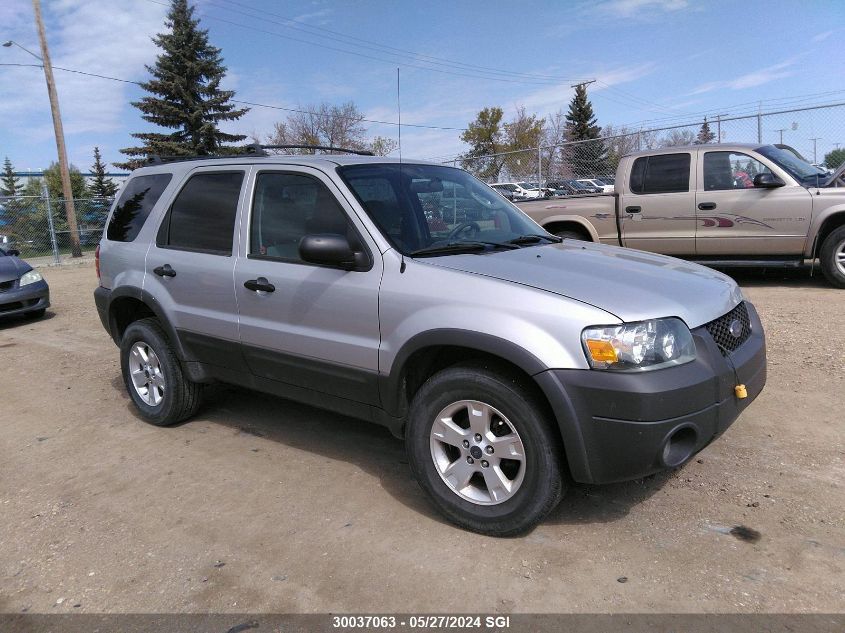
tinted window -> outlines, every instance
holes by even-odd
[[[240,191],[244,175],[242,171],[232,172],[201,173],[191,177],[176,197],[159,234],[158,245],[181,249],[231,255],[235,220]]]
[[[299,242],[305,235],[332,233],[346,236],[353,248],[359,248],[357,235],[333,194],[318,180],[309,176],[279,173],[260,173],[257,178],[253,202],[252,221],[250,231],[250,254],[301,262],[299,255]]]
[[[680,153],[642,157],[636,159],[632,168],[630,183],[631,191],[640,194],[681,192],[687,192],[689,188],[689,180],[691,156],[687,153]]]
[[[759,161],[745,154],[732,152],[707,152],[704,157],[703,172],[704,189],[708,191],[717,190],[742,189],[750,189],[754,187],[753,180],[754,176],[761,173],[770,173],[770,169]]]
[[[112,241],[131,242],[136,238],[155,204],[172,178],[170,173],[136,177],[127,182],[121,194],[107,229],[107,239]]]

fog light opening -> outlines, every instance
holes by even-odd
[[[697,434],[694,428],[690,427],[682,427],[671,434],[665,442],[662,453],[662,460],[665,466],[670,467],[674,467],[683,463],[691,457],[696,446]]]

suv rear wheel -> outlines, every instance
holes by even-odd
[[[483,364],[466,364],[447,368],[429,379],[419,390],[412,401],[406,433],[406,448],[413,473],[439,510],[454,523],[480,533],[498,536],[512,536],[533,528],[561,499],[565,489],[558,441],[533,393],[518,381]]]
[[[820,262],[823,273],[829,282],[833,285],[839,288],[845,288],[845,225],[831,232],[826,238],[822,245],[819,255]]]
[[[124,333],[120,348],[122,374],[127,391],[144,420],[156,426],[168,426],[184,420],[194,414],[200,405],[202,385],[189,381],[184,375],[178,360],[171,348],[166,334],[156,319],[146,318],[131,323]]]

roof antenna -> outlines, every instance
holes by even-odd
[[[398,122],[398,141],[399,163],[399,182],[401,188],[402,176],[402,159],[401,136],[401,111],[400,88],[400,70],[397,66],[397,100]],[[400,274],[404,273],[406,269],[406,264],[404,258],[404,253],[400,251],[401,258],[400,269]]]

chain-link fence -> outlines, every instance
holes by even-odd
[[[813,164],[821,164],[828,152],[845,144],[845,102],[830,105],[799,108],[741,116],[723,116],[695,121],[687,124],[639,129],[609,125],[604,128],[602,138],[591,140],[556,143],[533,148],[479,156],[459,155],[442,162],[464,168],[489,183],[517,183],[526,188],[547,187],[556,189],[562,194],[590,193],[569,181],[581,179],[597,179],[608,185],[613,185],[617,166],[622,156],[636,151],[701,143],[750,143],[787,145]],[[589,188],[596,185],[581,183]]]
[[[19,251],[21,257],[34,264],[57,264],[73,257],[75,248],[65,208],[65,201],[47,196],[18,196],[14,197],[0,197],[0,248]],[[79,247],[78,252],[85,256],[91,256],[100,238],[112,200],[100,198],[73,199],[76,219]]]

